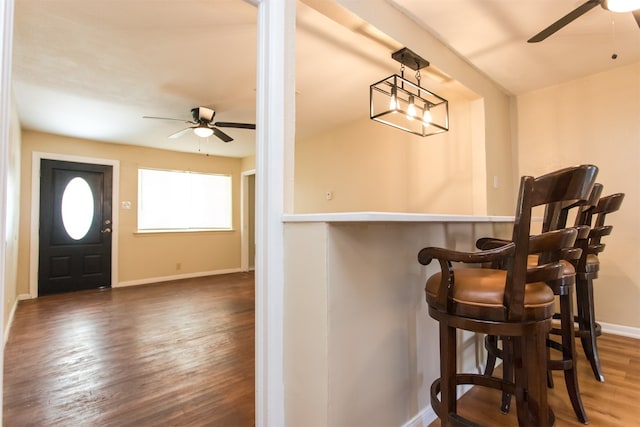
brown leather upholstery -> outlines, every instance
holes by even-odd
[[[506,321],[505,313],[504,296],[506,277],[506,271],[493,269],[474,268],[455,270],[455,285],[453,290],[454,314],[467,317],[475,317],[482,315],[484,319],[499,321]],[[554,311],[554,293],[544,282],[526,284],[524,300],[525,310],[524,321],[539,320],[552,316]],[[436,273],[427,279],[426,290],[427,303],[435,304],[441,278],[441,273]]]

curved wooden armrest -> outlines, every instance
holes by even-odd
[[[497,248],[480,252],[464,252],[435,247],[428,247],[421,250],[418,255],[418,261],[424,265],[428,265],[434,258],[443,261],[450,262],[473,263],[480,263],[489,262],[502,259],[514,253],[515,245],[511,242]]]
[[[511,242],[505,239],[501,239],[488,237],[484,237],[486,238],[481,238],[476,241],[476,248],[483,250],[488,250],[497,248],[505,245]]]
[[[553,263],[545,264],[541,266],[529,267],[527,270],[526,283],[538,282],[546,282],[559,279],[563,277],[563,267],[561,263]]]

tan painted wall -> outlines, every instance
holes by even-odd
[[[18,273],[18,294],[28,294],[29,266],[29,243],[32,239],[29,221],[31,210],[31,200],[30,195],[33,151],[117,160],[120,162],[120,200],[114,200],[114,208],[119,209],[120,226],[117,231],[119,240],[119,274],[113,281],[114,285],[125,282],[137,282],[184,275],[240,269],[240,182],[241,160],[236,158],[213,157],[77,139],[29,131],[24,131],[22,136],[21,207],[19,268]],[[137,167],[150,167],[154,168],[231,174],[233,185],[233,231],[136,234],[137,216]],[[133,207],[129,210],[120,208],[120,201],[131,201]]]
[[[484,192],[474,193],[471,127],[471,101],[460,100],[450,105],[450,132],[422,138],[373,121],[368,118],[351,123],[305,140],[297,140],[295,148],[295,182],[294,205],[296,213],[366,211],[433,213],[482,214],[487,212],[474,212],[474,197],[485,197]],[[331,199],[327,200],[327,192],[331,193]]]
[[[12,100],[10,116],[9,143],[7,164],[8,168],[7,175],[7,214],[5,250],[5,271],[1,274],[4,274],[5,285],[4,292],[4,312],[3,327],[6,328],[14,306],[16,304],[17,296],[19,240],[20,198],[20,153],[21,145],[20,124],[15,105]]]
[[[599,277],[595,282],[596,312],[599,321],[639,328],[640,324],[640,277],[636,271],[640,261],[640,218],[638,214],[640,206],[640,62],[634,64],[523,95],[517,98],[518,118],[519,171],[521,175],[538,175],[554,169],[575,164],[592,163],[600,167],[598,181],[604,185],[603,195],[619,192],[626,194],[621,211],[610,216],[610,222],[614,227],[612,235],[606,238],[606,249],[601,255],[601,268]]]

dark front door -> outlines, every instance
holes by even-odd
[[[49,160],[42,159],[41,164],[38,292],[41,295],[111,286],[111,254],[112,166]]]

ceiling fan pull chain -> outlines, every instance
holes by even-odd
[[[611,31],[612,49],[613,53],[612,51],[611,59],[613,60],[617,59],[618,56],[616,52],[617,51],[616,44],[615,20],[615,19],[612,18],[611,23]]]

